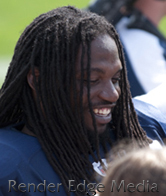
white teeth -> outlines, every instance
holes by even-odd
[[[93,109],[94,113],[98,114],[96,113],[98,113],[98,109],[94,109],[94,111]]]
[[[95,109],[93,110],[95,114],[99,115],[106,116],[111,112],[111,109],[107,108],[103,108],[101,109]]]

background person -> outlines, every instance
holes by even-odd
[[[139,195],[140,196],[152,196],[150,195],[159,196],[164,196],[166,191],[166,185],[165,187],[166,179],[166,170],[165,166],[166,162],[166,148],[158,150],[154,150],[147,148],[149,149],[143,149],[131,152],[120,158],[118,158],[110,163],[107,171],[106,176],[103,180],[102,184],[105,186],[103,193],[99,193],[99,196],[126,196],[134,195],[135,196]],[[112,183],[114,179],[118,188],[122,180],[124,180],[125,188],[126,193],[124,190],[123,184],[119,192],[114,184],[112,189]],[[111,188],[113,191],[111,193]],[[127,188],[128,185],[128,190]]]
[[[98,0],[88,8],[92,11],[99,13],[107,18],[111,22],[115,25],[125,50],[125,56],[127,63],[128,76],[131,88],[132,97],[146,93],[164,82],[166,75],[166,40],[164,36],[159,32],[158,27],[160,21],[166,14],[166,1],[160,0],[128,0],[124,1],[120,0],[115,1],[113,0]],[[100,3],[100,8],[97,7]]]

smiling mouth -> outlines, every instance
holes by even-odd
[[[94,114],[98,116],[106,117],[107,116],[111,113],[111,109],[109,108],[103,108],[99,109],[95,108],[97,109],[93,109]]]

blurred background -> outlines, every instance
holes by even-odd
[[[71,5],[75,6],[79,8],[84,8],[88,5],[89,1],[90,0],[0,0],[0,88],[1,86],[6,74],[8,66],[11,60],[14,50],[14,48],[18,39],[23,31],[24,31],[25,27],[31,23],[31,21],[39,15],[60,6]]]
[[[71,5],[75,6],[79,8],[84,8],[89,5],[89,0],[34,0],[0,0],[0,88],[4,79],[7,69],[10,62],[13,54],[14,48],[18,39],[25,28],[32,20],[42,13],[46,12],[57,7],[67,5]],[[159,26],[160,29],[165,36],[166,36],[166,18],[164,18],[161,22]]]

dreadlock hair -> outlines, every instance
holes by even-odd
[[[37,137],[50,163],[55,171],[60,177],[67,193],[67,184],[69,179],[73,179],[77,183],[83,179],[90,183],[92,179],[94,171],[88,157],[90,153],[95,161],[101,161],[99,150],[97,146],[97,155],[94,154],[87,136],[82,113],[83,107],[82,99],[83,91],[83,71],[84,57],[88,56],[87,69],[88,76],[90,76],[90,43],[98,36],[104,34],[108,34],[115,40],[123,68],[120,81],[121,93],[113,114],[112,127],[118,140],[125,138],[136,139],[140,147],[147,146],[149,142],[145,133],[140,126],[133,106],[127,78],[124,57],[121,44],[118,36],[113,26],[100,16],[68,6],[55,9],[39,16],[26,28],[20,37],[15,48],[14,55],[9,67],[5,80],[0,91],[0,127],[24,121],[26,125]],[[82,47],[81,67],[82,73],[79,93],[77,92],[75,69],[76,56],[80,47]],[[96,144],[99,145],[94,116],[92,110],[90,98],[90,81],[87,84],[88,91],[87,95],[96,135]],[[32,90],[27,81],[27,75],[31,69],[34,80],[34,87],[36,94],[35,100],[33,95]],[[79,104],[75,104],[74,110],[72,107],[71,98],[76,103],[79,96]],[[35,69],[39,70],[39,77],[35,76]],[[108,144],[113,145],[109,138]],[[71,91],[73,92],[71,97]]]

